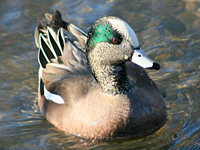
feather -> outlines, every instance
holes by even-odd
[[[36,45],[39,49],[38,54],[38,59],[40,66],[39,73],[40,93],[42,97],[44,95],[47,100],[50,100],[58,104],[62,104],[65,103],[62,97],[61,92],[60,94],[55,86],[64,87],[61,85],[66,83],[59,82],[69,78],[73,78],[79,74],[81,75],[84,74],[90,79],[93,77],[89,69],[86,56],[85,50],[85,43],[87,39],[87,34],[75,26],[66,22],[62,20],[60,13],[56,11],[53,15],[45,14],[46,18],[50,21],[50,25],[42,23],[39,21],[38,25],[35,30],[35,37]],[[71,38],[65,35],[63,28],[70,32],[75,36],[76,36],[79,41],[75,41]],[[67,93],[66,89],[59,89]]]

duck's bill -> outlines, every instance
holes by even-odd
[[[142,68],[149,69],[154,69],[158,70],[160,69],[160,65],[151,59],[146,55],[145,54],[141,49],[139,50],[135,50],[132,57],[131,61],[136,64],[142,67]]]

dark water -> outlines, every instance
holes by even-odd
[[[34,149],[32,150],[45,149],[51,150],[60,149],[88,149],[154,149],[200,149],[200,72],[200,0],[194,0],[128,0],[124,1],[118,0],[95,0],[91,1],[71,0],[35,0],[0,0],[0,7],[0,89],[0,149]],[[37,24],[37,17],[44,19],[43,14],[46,12],[52,12],[56,9],[60,10],[63,14],[63,18],[87,31],[93,22],[105,15],[114,15],[127,21],[133,27],[137,34],[141,45],[145,52],[153,59],[160,63],[162,68],[158,71],[148,71],[150,75],[164,94],[168,110],[169,120],[163,128],[154,134],[137,140],[127,140],[95,141],[81,139],[76,137],[66,135],[47,122],[42,116],[37,105],[37,71],[38,67],[37,56],[37,49],[34,42],[33,33],[34,29]]]

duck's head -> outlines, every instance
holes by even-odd
[[[137,36],[132,28],[124,21],[116,17],[109,16],[111,17],[104,17],[95,22],[93,26],[91,28],[89,32],[88,39],[86,46],[86,49],[88,57],[89,63],[92,63],[92,61],[95,61],[95,63],[100,63],[105,65],[108,64],[121,64],[125,62],[126,61],[130,61],[144,68],[152,69],[156,69],[158,70],[160,68],[159,64],[158,64],[145,55],[140,46],[138,41]]]

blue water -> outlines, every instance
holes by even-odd
[[[147,1],[143,0],[128,0],[124,1],[116,0],[97,0],[93,1],[69,0],[37,0],[33,1],[21,0],[0,0],[0,77],[0,149],[34,149],[32,150],[45,149],[51,150],[60,149],[142,149],[200,149],[200,93],[200,8],[200,1],[196,0],[191,1],[189,0],[169,1],[163,0],[151,0]],[[137,33],[141,46],[150,57],[160,63],[161,69],[158,71],[153,70],[148,72],[151,77],[156,83],[165,96],[165,100],[168,108],[168,120],[165,126],[157,132],[149,136],[135,140],[125,139],[127,140],[113,140],[105,141],[98,140],[94,141],[79,138],[65,134],[57,129],[42,117],[41,113],[37,105],[37,71],[38,67],[37,56],[37,49],[35,45],[33,35],[34,29],[37,24],[37,16],[44,21],[44,13],[51,13],[56,9],[62,12],[64,19],[78,26],[87,32],[92,24],[98,19],[103,16],[113,15],[121,18],[129,23]]]

